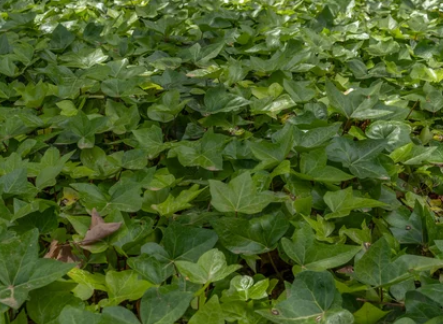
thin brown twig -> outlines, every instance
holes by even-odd
[[[418,100],[417,100],[412,107],[406,118],[406,120],[408,120],[413,111],[417,106],[420,101]]]

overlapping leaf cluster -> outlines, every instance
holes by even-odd
[[[279,0],[80,0],[0,0],[0,323],[73,324],[79,323],[166,324],[182,323],[199,324],[260,324],[273,323],[374,324],[378,323],[419,324],[443,323],[441,269],[443,265],[443,170],[443,92],[443,8],[439,0]]]

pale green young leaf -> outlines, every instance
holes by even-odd
[[[224,316],[225,317],[220,305],[217,295],[215,295],[207,301],[189,320],[189,324],[205,324],[209,323],[220,324],[225,324]]]
[[[117,272],[117,271],[108,271],[105,278],[106,290],[108,294],[108,299],[104,299],[99,302],[102,307],[115,306],[126,300],[136,300],[141,298],[147,289],[148,290],[153,285],[146,280],[140,279],[138,273],[134,272],[136,271],[129,270]]]
[[[240,268],[240,265],[228,265],[224,254],[217,249],[213,249],[204,253],[199,259],[196,264],[188,261],[179,261],[175,262],[179,272],[186,276],[188,280],[194,283],[205,284],[219,281],[223,279]]]

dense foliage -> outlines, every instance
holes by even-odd
[[[212,324],[321,323],[326,324],[443,323],[443,228],[440,222],[443,216],[443,94],[443,7],[438,0],[119,0],[0,0],[0,323],[87,324]]]

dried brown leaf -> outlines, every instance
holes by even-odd
[[[44,258],[50,258],[55,259],[62,262],[69,263],[79,263],[81,260],[76,256],[72,253],[72,247],[68,244],[59,244],[58,240],[53,240],[50,245],[49,251],[45,254]],[[80,267],[80,264],[77,266]]]
[[[338,273],[350,274],[354,272],[353,266],[351,265],[347,265],[335,271]]]
[[[59,245],[57,240],[53,240],[50,245],[49,251],[45,254],[44,258],[56,258],[59,252]]]
[[[106,223],[96,210],[95,207],[91,213],[91,224],[82,242],[83,245],[89,245],[99,241],[115,232],[121,227],[122,223],[120,222]]]

